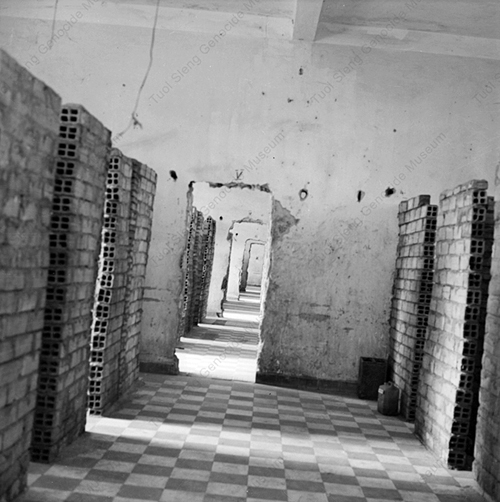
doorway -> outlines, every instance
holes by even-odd
[[[239,287],[239,299],[254,304],[261,304],[262,286],[263,273],[265,254],[265,242],[261,241],[255,241],[250,239],[246,241],[242,269]]]
[[[183,262],[184,280],[184,292],[182,300],[182,317],[176,352],[181,373],[205,377],[255,382],[261,322],[264,310],[270,260],[272,196],[266,186],[250,185],[232,183],[226,185],[200,182],[191,184],[188,196],[188,237]],[[207,222],[211,222],[212,233],[209,239],[206,235]]]
[[[264,243],[260,242],[251,242],[249,248],[249,256],[245,270],[245,282],[242,281],[240,291],[245,292],[247,291],[247,287],[256,288],[260,287],[262,279],[263,269],[264,247]]]

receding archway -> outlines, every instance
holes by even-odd
[[[181,372],[219,378],[255,381],[257,358],[263,302],[258,301],[241,298],[239,293],[245,253],[250,242],[260,243],[264,250],[259,259],[262,264],[261,278],[267,278],[270,260],[271,222],[273,199],[267,186],[238,184],[192,183],[188,195],[188,239],[183,265],[185,280],[181,328],[176,352]],[[206,235],[207,221],[211,222],[213,232],[210,243]],[[266,298],[266,288],[262,288],[262,299]],[[198,313],[191,316],[193,309]]]
[[[251,243],[261,242],[265,247],[267,240],[267,236],[269,232],[268,225],[261,222],[244,221],[235,223],[231,230],[232,242],[229,264],[229,269],[226,299],[233,301],[238,300],[244,273],[248,271],[248,262]]]
[[[239,287],[240,293],[247,292],[247,286],[262,287],[263,275],[263,267],[265,256],[265,242],[257,240],[248,239],[245,244],[245,248],[243,257],[242,270]]]

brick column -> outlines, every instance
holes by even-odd
[[[204,226],[203,257],[201,282],[200,291],[201,289],[199,319],[200,321],[206,316],[210,282],[212,270],[215,244],[215,232],[216,224],[212,217],[209,216],[206,220]]]
[[[420,384],[416,420],[416,431],[427,446],[452,468],[470,469],[473,455],[485,321],[493,233],[491,203],[486,194],[487,181],[472,181],[454,189],[443,192],[440,197],[440,213],[437,233],[435,283],[432,296],[428,331]]]
[[[194,298],[194,292],[196,285],[196,275],[195,271],[196,265],[196,256],[197,250],[196,246],[197,238],[197,229],[199,217],[201,214],[194,206],[191,212],[188,230],[186,250],[184,254],[183,266],[184,272],[184,284],[182,302],[181,318],[179,326],[179,338],[188,333],[193,325],[192,319]]]
[[[0,287],[0,500],[12,500],[25,488],[34,413],[49,259],[50,212],[54,180],[54,164],[61,104],[59,96],[0,49]]]
[[[186,329],[189,306],[191,299],[190,295],[192,278],[191,267],[193,238],[195,217],[196,213],[195,208],[192,208],[191,214],[189,218],[189,223],[187,236],[186,249],[183,256],[184,282],[183,286],[181,312],[178,333],[178,338],[181,338],[186,333]]]
[[[129,266],[125,306],[124,329],[122,329],[120,371],[120,395],[125,394],[137,379],[139,370],[140,335],[143,307],[144,288],[150,243],[153,217],[153,210],[157,181],[157,175],[154,170],[132,159],[132,180],[131,203],[129,217],[129,226],[130,244],[128,257],[129,261]]]
[[[50,261],[40,363],[34,426],[31,451],[33,461],[52,462],[62,447],[84,431],[86,419],[86,397],[88,381],[91,318],[103,219],[103,209],[107,162],[110,142],[110,132],[80,105],[66,105],[62,108],[58,142],[55,184],[52,206],[50,245]]]
[[[500,169],[497,169],[497,182],[495,192],[495,243],[493,253],[487,312],[481,379],[481,384],[479,396],[479,406],[476,437],[474,469],[478,482],[486,492],[495,500],[500,500],[500,388],[499,384],[500,380],[500,237]]]
[[[401,392],[401,414],[407,421],[413,421],[415,417],[419,376],[422,363],[426,330],[433,282],[434,250],[437,216],[437,206],[430,204],[430,196],[422,195],[400,203],[399,208],[399,239],[390,323],[390,355],[389,362],[392,374],[392,380]]]
[[[191,318],[191,326],[197,325],[201,320],[202,315],[203,277],[204,254],[206,242],[206,227],[204,218],[202,213],[198,212],[197,214],[195,240],[194,267],[193,298]]]
[[[131,189],[132,161],[122,155],[119,150],[112,149],[108,163],[104,215],[98,274],[92,322],[88,406],[91,414],[101,414],[119,398],[120,374],[119,370],[125,310],[125,299],[127,292],[128,275],[131,271],[129,223]]]

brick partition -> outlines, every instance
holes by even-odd
[[[107,167],[106,198],[104,208],[104,219],[99,260],[99,267],[94,304],[91,336],[90,365],[88,395],[88,407],[91,414],[100,414],[119,398],[119,363],[125,311],[125,301],[129,268],[130,243],[129,226],[131,190],[132,164],[131,160],[121,154],[120,150],[112,149]]]
[[[488,308],[482,365],[481,384],[479,396],[479,406],[476,437],[474,471],[479,483],[493,500],[500,500],[500,359],[500,216],[500,168],[497,168],[497,183],[495,191],[495,242],[491,270],[491,280],[489,288]]]
[[[12,501],[25,487],[35,403],[39,356],[43,323],[49,256],[50,208],[52,199],[54,176],[54,155],[57,139],[61,101],[59,96],[0,49],[0,452],[0,500]]]
[[[210,216],[204,221],[203,236],[203,247],[202,266],[200,290],[200,309],[199,307],[197,322],[201,322],[206,315],[207,309],[209,290],[210,283],[213,264],[215,243],[215,238],[216,224],[214,219]]]
[[[207,304],[215,242],[215,222],[210,216],[205,220],[202,213],[193,207],[190,215],[186,250],[184,254],[184,285],[182,301],[181,318],[178,337],[181,337],[189,332],[191,328],[201,322],[206,313]]]
[[[190,325],[192,326],[197,325],[200,320],[201,301],[202,293],[202,275],[203,265],[204,243],[204,231],[205,221],[202,212],[197,211],[194,237],[193,258],[193,282],[192,301],[190,317]]]
[[[150,244],[153,218],[153,210],[157,181],[157,173],[152,169],[136,160],[132,160],[132,171],[131,202],[129,220],[130,245],[129,252],[129,267],[126,293],[125,298],[125,314],[121,341],[120,362],[120,395],[124,395],[137,379],[139,371],[140,334],[143,308],[144,289]]]
[[[90,414],[102,414],[129,390],[138,377],[139,365],[139,339],[145,276],[151,232],[153,207],[157,177],[155,172],[146,166],[125,156],[115,148],[111,153],[108,166],[101,250],[92,325],[88,403]]]
[[[470,469],[473,458],[475,431],[488,290],[493,232],[492,223],[492,201],[486,194],[487,181],[472,181],[441,194],[436,244],[435,283],[433,289],[423,364],[418,393],[418,405],[416,417],[416,431],[427,446],[452,468]]]
[[[182,302],[181,316],[178,336],[179,338],[188,333],[193,325],[193,313],[194,293],[196,286],[196,275],[195,271],[197,266],[196,259],[197,254],[196,241],[197,227],[202,213],[193,207],[189,218],[189,222],[186,248],[183,259],[184,279],[184,284]]]
[[[32,461],[52,462],[62,447],[84,431],[86,419],[86,399],[88,380],[91,315],[97,271],[97,263],[100,247],[107,162],[110,144],[110,132],[80,105],[64,105],[61,112],[57,153],[54,193],[52,203],[51,229],[49,246],[50,259],[36,405],[31,451]]]
[[[390,352],[389,363],[393,382],[401,391],[401,414],[407,421],[413,421],[415,417],[419,377],[422,364],[426,329],[433,282],[434,250],[437,216],[437,206],[430,204],[430,196],[423,195],[401,202],[399,206],[399,238],[390,322]]]

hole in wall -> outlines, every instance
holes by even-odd
[[[304,189],[301,189],[299,192],[299,197],[301,201],[304,201],[308,196],[308,190]]]

